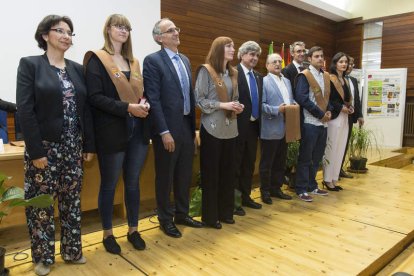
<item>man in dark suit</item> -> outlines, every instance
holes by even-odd
[[[295,82],[296,76],[302,71],[307,68],[304,63],[306,58],[306,54],[305,43],[300,41],[296,41],[291,44],[289,48],[290,52],[291,55],[293,59],[292,63],[291,63],[284,68],[282,70],[282,74],[285,78],[289,79],[291,86],[293,95],[295,98],[295,86],[296,88]],[[291,189],[295,189],[294,184],[293,182],[289,181],[289,186]]]
[[[13,113],[17,111],[16,106],[14,103],[5,101],[1,99],[0,100],[0,139],[3,139],[2,143],[8,143],[8,139],[7,122],[7,112],[9,112]]]
[[[237,150],[235,162],[236,166],[236,181],[235,186],[241,193],[242,201],[242,205],[251,208],[260,209],[262,206],[251,199],[250,195],[252,186],[252,181],[255,165],[258,138],[260,137],[260,128],[261,106],[263,79],[257,72],[253,70],[257,64],[261,51],[259,44],[253,41],[247,41],[241,45],[238,51],[238,57],[241,63],[237,66],[238,72],[238,83],[239,99],[240,103],[244,105],[244,111],[238,115],[237,121],[238,127]],[[244,215],[245,211],[240,207],[235,210],[235,215]]]
[[[295,79],[298,73],[305,69],[304,63],[306,54],[305,43],[300,41],[296,41],[290,45],[290,53],[293,58],[293,62],[286,66],[286,67],[282,69],[282,72],[283,76],[289,79],[291,84],[293,93],[294,93],[295,89]]]
[[[191,66],[187,57],[178,53],[178,47],[180,43],[179,36],[180,29],[167,17],[158,21],[153,28],[153,38],[163,49],[147,56],[143,64],[143,73],[145,94],[151,106],[150,116],[155,162],[155,175],[157,211],[161,229],[166,235],[177,238],[182,236],[175,224],[180,224],[192,227],[202,227],[202,223],[194,220],[188,216],[189,204],[189,188],[192,177],[192,167],[194,150],[195,128],[195,107],[191,76]],[[174,194],[175,208],[171,206],[169,197],[173,187]]]
[[[356,78],[351,76],[350,75],[354,67],[354,58],[349,56],[348,58],[349,60],[348,70],[346,72],[346,77],[349,81],[350,89],[353,100],[352,106],[354,106],[354,113],[349,115],[349,119],[348,123],[349,127],[347,142],[345,150],[340,173],[340,177],[349,178],[353,178],[352,174],[347,173],[342,169],[343,167],[346,156],[350,137],[352,132],[353,124],[358,123],[360,127],[363,126],[364,122],[362,111],[362,105],[359,93],[358,82]]]
[[[0,111],[10,112],[13,113],[17,111],[16,104],[11,102],[5,101],[1,99],[0,100]]]

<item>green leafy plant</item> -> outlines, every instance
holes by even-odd
[[[296,142],[292,142],[288,143],[287,154],[286,159],[285,180],[289,187],[293,188],[296,180],[296,170],[298,159],[300,142],[298,141],[294,141]]]
[[[367,157],[368,150],[376,149],[379,153],[376,137],[373,131],[365,128],[361,127],[354,126],[350,137],[349,144],[349,158],[360,159]]]
[[[8,187],[3,184],[9,178],[0,172],[0,224],[5,215],[9,214],[10,210],[15,207],[22,206],[32,206],[40,208],[44,208],[49,206],[53,204],[53,196],[46,194],[37,196],[33,198],[29,199],[24,199],[24,190],[21,188],[13,186]]]
[[[367,160],[367,154],[369,150],[375,149],[379,154],[379,147],[378,149],[375,133],[371,130],[361,127],[356,127],[354,126],[350,137],[349,144],[349,153],[350,169],[348,170],[358,173],[365,173],[367,170],[366,166]]]
[[[299,153],[299,148],[300,144],[299,141],[294,141],[296,142],[292,142],[288,143],[287,155],[286,160],[286,168],[291,169],[296,168],[297,164],[297,161]]]

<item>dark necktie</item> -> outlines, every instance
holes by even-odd
[[[301,73],[305,68],[304,66],[299,66],[298,68]]]
[[[258,96],[257,85],[253,74],[251,70],[248,74],[249,76],[250,90],[251,94],[252,110],[252,117],[256,119],[259,117],[259,109]]]
[[[190,90],[189,83],[187,79],[187,74],[185,70],[181,64],[179,55],[177,54],[172,58],[174,58],[177,64],[179,70],[180,78],[180,82],[184,99],[184,115],[188,115],[190,112],[190,103],[189,96]]]

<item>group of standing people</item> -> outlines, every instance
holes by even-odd
[[[330,147],[334,151],[345,150],[344,127],[357,102],[351,91],[355,91],[344,77],[349,61],[348,55],[339,55],[331,69],[336,78],[321,71],[323,52],[321,48],[311,48],[308,54],[310,68],[300,73],[306,46],[302,43],[292,44],[291,53],[302,58],[293,62],[299,76],[290,80],[282,74],[282,58],[277,54],[269,55],[266,60],[267,76],[263,78],[254,70],[262,50],[255,41],[242,43],[237,55],[240,61],[236,68],[231,65],[235,52],[234,43],[230,37],[218,37],[213,41],[204,64],[197,69],[194,91],[190,63],[187,57],[178,51],[180,30],[168,17],[155,22],[152,39],[163,48],[144,59],[142,76],[138,60],[134,58],[131,41],[131,24],[124,15],[114,14],[107,18],[103,29],[104,43],[102,49],[87,52],[82,65],[65,58],[65,52],[71,47],[74,29],[70,17],[53,15],[46,16],[37,27],[35,38],[39,47],[45,51],[44,55],[21,58],[17,78],[17,107],[25,143],[25,198],[47,193],[57,197],[61,227],[61,256],[65,261],[80,264],[86,263],[81,244],[81,191],[84,161],[90,161],[95,152],[98,158],[101,179],[98,200],[103,232],[103,245],[108,252],[118,254],[122,251],[113,234],[112,218],[115,187],[122,172],[123,177],[128,226],[127,239],[136,250],[143,250],[147,246],[137,230],[140,199],[139,178],[146,156],[150,137],[153,144],[155,159],[155,186],[158,218],[161,230],[167,235],[178,239],[182,235],[176,224],[199,228],[204,226],[220,229],[223,223],[235,224],[234,215],[246,215],[242,207],[234,209],[234,189],[241,191],[243,207],[259,209],[263,206],[250,197],[258,140],[261,144],[260,176],[262,202],[272,204],[272,197],[288,200],[293,198],[282,191],[287,145],[285,139],[286,128],[284,114],[289,105],[300,105],[303,109],[302,137],[296,191],[301,199],[311,201],[308,192],[323,194],[314,179],[319,161],[325,151],[326,125],[332,123],[332,133],[328,130],[328,138],[337,140],[341,136],[341,144]],[[54,211],[52,206],[48,208],[26,208],[27,222],[31,239],[32,257],[37,275],[47,275],[54,260],[55,240]],[[189,216],[189,187],[191,182],[195,140],[195,106],[201,110],[200,142],[200,157],[202,198],[202,223]],[[332,168],[326,168],[325,186],[335,190],[338,167],[336,158]],[[169,201],[172,190],[174,195],[174,205]]]

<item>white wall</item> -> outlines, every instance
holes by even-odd
[[[352,18],[363,17],[363,20],[394,15],[405,13],[412,12],[414,11],[414,1],[412,0],[358,0],[352,0],[350,4],[346,10],[352,14]]]
[[[97,49],[103,47],[103,26],[107,17],[111,14],[118,13],[125,15],[130,21],[133,29],[131,33],[134,55],[141,63],[146,55],[161,48],[152,40],[152,29],[154,24],[160,17],[160,0],[76,0],[65,1],[55,0],[43,0],[38,1],[22,0],[4,2],[0,11],[0,35],[1,39],[0,50],[0,98],[15,102],[16,73],[20,57],[43,54],[43,50],[38,48],[34,36],[38,24],[47,14],[68,15],[73,20],[75,37],[73,39],[74,46],[67,51],[65,57],[73,60],[82,63],[84,53],[88,50]]]

